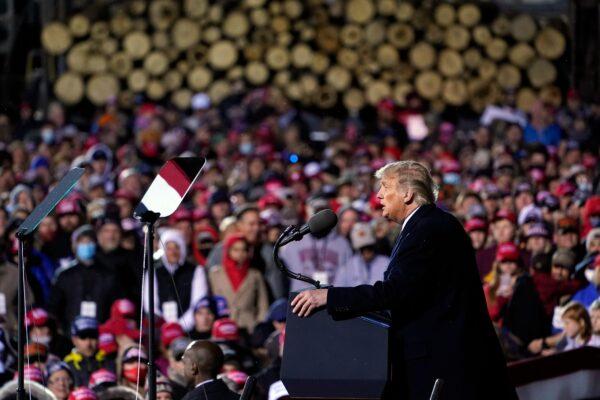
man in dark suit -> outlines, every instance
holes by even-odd
[[[184,365],[184,374],[194,383],[194,389],[185,395],[182,400],[239,400],[239,395],[229,389],[224,382],[216,377],[223,367],[224,356],[219,346],[207,340],[198,340],[191,343],[186,349],[182,358]]]
[[[402,161],[386,165],[375,174],[381,181],[381,187],[377,195],[383,206],[383,216],[403,226],[395,245],[383,281],[355,287],[321,289],[302,292],[292,301],[293,311],[300,316],[308,316],[316,308],[325,306],[334,319],[348,318],[371,311],[390,310],[392,318],[392,381],[390,398],[407,399],[428,399],[436,379],[444,379],[440,399],[517,399],[515,391],[508,379],[504,358],[488,314],[472,247],[469,238],[456,218],[435,206],[435,186],[429,172],[422,164],[412,161]]]

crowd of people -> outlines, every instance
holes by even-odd
[[[472,241],[489,312],[509,361],[600,344],[600,205],[599,182],[600,102],[584,103],[573,89],[562,108],[539,102],[527,113],[517,109],[509,92],[501,105],[489,106],[481,116],[433,112],[415,93],[401,106],[387,99],[363,113],[334,117],[290,103],[275,90],[265,88],[232,95],[216,107],[205,93],[193,95],[191,111],[184,114],[168,104],[138,103],[133,110],[122,110],[113,102],[85,118],[55,102],[40,113],[24,102],[15,113],[0,110],[0,245],[3,259],[0,270],[0,384],[14,379],[16,369],[17,227],[71,167],[83,167],[86,171],[72,193],[44,220],[26,246],[26,379],[46,386],[59,400],[93,400],[106,390],[123,390],[144,397],[147,391],[148,329],[146,313],[153,305],[157,317],[158,398],[179,400],[198,383],[192,350],[213,354],[222,361],[207,368],[239,394],[248,375],[258,376],[256,399],[276,400],[287,395],[279,376],[285,333],[288,293],[306,287],[305,282],[287,280],[274,263],[272,253],[275,241],[286,226],[300,224],[322,209],[332,208],[340,218],[337,227],[324,238],[306,237],[283,248],[280,255],[287,267],[326,284],[349,286],[381,280],[399,227],[382,218],[374,171],[391,161],[414,158],[428,166],[439,188],[437,205],[460,218]],[[153,283],[143,273],[143,228],[131,213],[163,163],[174,156],[201,156],[208,162],[177,212],[158,221],[153,257],[157,272]],[[153,304],[146,299],[150,284],[155,285]]]

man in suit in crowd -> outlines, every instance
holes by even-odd
[[[186,376],[194,384],[194,389],[185,395],[182,400],[238,400],[239,396],[228,388],[222,380],[216,378],[223,366],[224,360],[224,356],[219,346],[207,340],[198,340],[189,344],[183,355],[182,359],[184,366],[184,372]]]
[[[469,239],[458,219],[435,206],[436,189],[429,171],[420,163],[413,161],[402,161],[389,164],[377,171],[376,176],[382,183],[377,195],[383,206],[383,216],[401,225],[402,230],[395,244],[383,280],[370,285],[312,290],[301,292],[292,302],[293,311],[304,318],[317,308],[325,306],[334,319],[343,319],[378,310],[391,310],[392,382],[388,398],[417,399],[428,399],[436,379],[444,380],[440,399],[517,399],[514,388],[509,382],[504,358],[487,311],[473,250]]]

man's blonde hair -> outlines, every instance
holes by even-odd
[[[422,164],[416,161],[407,160],[409,161],[399,161],[387,164],[375,172],[375,176],[378,180],[384,177],[395,177],[399,185],[406,187],[414,191],[415,195],[415,202],[420,205],[427,204],[433,204],[437,199],[438,190],[437,186],[434,182],[428,169]]]

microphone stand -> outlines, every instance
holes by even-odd
[[[154,227],[155,223],[160,216],[160,214],[150,211],[146,211],[140,218],[147,230],[146,235],[146,241],[144,257],[146,261],[146,266],[148,273],[148,300],[149,308],[148,313],[149,323],[148,342],[149,340],[148,351],[148,400],[156,400],[156,379],[155,356],[154,346],[155,342],[155,321],[154,298],[154,278],[155,272],[153,259],[154,231]]]
[[[18,333],[18,343],[17,345],[18,361],[17,367],[18,371],[17,394],[17,400],[26,400],[24,385],[24,344],[25,340],[24,317],[24,299],[25,295],[24,278],[25,263],[24,259],[25,241],[28,236],[24,231],[19,231],[16,235],[18,242]]]
[[[289,234],[293,234],[297,233],[298,229],[296,226],[288,226],[282,233],[277,240],[274,245],[273,254],[274,261],[282,273],[283,273],[289,278],[298,280],[306,282],[314,286],[318,289],[322,287],[320,282],[316,280],[298,273],[295,273],[286,268],[286,267],[280,259],[279,256],[279,251],[282,246],[281,245],[282,240],[286,238]]]

